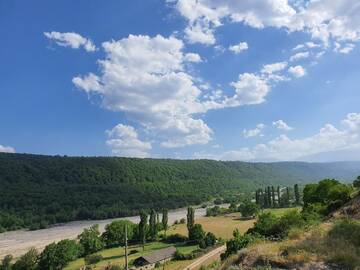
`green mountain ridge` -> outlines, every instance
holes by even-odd
[[[254,163],[235,161],[191,160],[122,158],[116,157],[74,157],[0,153],[0,230],[16,229],[23,227],[43,227],[49,224],[85,219],[102,219],[133,215],[137,214],[139,210],[153,208],[157,209],[166,208],[171,209],[204,202],[210,198],[234,191],[241,192],[253,191],[255,188],[268,185],[286,185],[291,186],[296,183],[303,184],[326,178],[337,178],[343,180],[353,180],[360,172],[360,162],[309,163],[301,162]]]

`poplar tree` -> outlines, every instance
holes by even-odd
[[[195,212],[193,208],[192,207],[188,207],[187,212],[187,227],[189,235],[190,233],[190,232],[194,225],[194,214]]]
[[[167,209],[163,209],[162,214],[162,224],[163,230],[165,231],[165,235],[166,237],[166,232],[168,228],[168,211]]]
[[[145,249],[146,237],[146,231],[148,216],[145,211],[141,211],[140,215],[139,230],[139,239],[143,247],[143,251]]]
[[[300,205],[300,194],[298,184],[295,184],[294,187],[294,192],[296,205]]]
[[[153,208],[150,213],[150,218],[149,222],[150,230],[150,235],[152,240],[155,240],[157,235],[157,215],[155,210]]]
[[[272,207],[275,208],[276,206],[275,193],[275,189],[273,185],[271,188],[272,202]]]

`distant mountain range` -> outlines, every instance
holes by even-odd
[[[33,226],[44,226],[48,223],[64,222],[82,219],[103,219],[137,214],[141,209],[157,208],[176,208],[205,201],[212,197],[239,192],[253,191],[255,188],[268,185],[276,185],[291,186],[296,183],[303,184],[320,180],[324,178],[336,178],[346,181],[350,181],[360,174],[360,162],[307,163],[300,162],[253,163],[233,161],[153,159],[144,159],[109,157],[71,157],[0,153],[0,228],[11,229]]]

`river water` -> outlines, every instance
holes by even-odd
[[[101,232],[103,231],[105,226],[115,220],[123,219],[127,219],[135,223],[139,223],[139,216],[135,216],[131,217],[127,217],[115,219],[84,221],[76,221],[57,225],[53,227],[45,229],[33,231],[22,230],[6,232],[0,234],[0,258],[2,258],[8,254],[12,254],[15,258],[27,252],[31,247],[35,247],[40,251],[47,245],[55,241],[58,241],[64,239],[75,239],[83,230],[83,229],[95,224],[99,225]],[[187,210],[188,209],[185,208],[169,211],[168,220],[169,224],[173,224],[175,220],[179,220],[182,218],[186,218]],[[195,217],[201,217],[206,215],[206,209],[202,208],[197,208],[195,212]]]

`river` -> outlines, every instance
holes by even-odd
[[[55,241],[58,241],[64,239],[75,239],[83,230],[83,229],[95,224],[99,225],[101,232],[104,231],[105,226],[115,220],[123,219],[127,219],[135,223],[139,223],[139,216],[135,216],[131,217],[127,217],[115,219],[98,220],[80,221],[76,221],[58,225],[45,229],[33,231],[23,230],[12,231],[3,233],[0,234],[0,258],[3,258],[5,255],[10,254],[17,257],[27,252],[31,247],[35,247],[40,251],[47,245]],[[187,209],[185,208],[169,211],[168,220],[169,224],[173,224],[175,220],[179,220],[182,218],[186,218]],[[206,215],[206,209],[202,208],[196,208],[195,217],[201,217]]]

